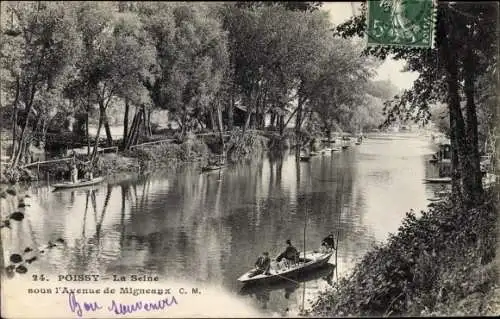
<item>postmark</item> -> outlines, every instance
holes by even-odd
[[[435,30],[435,0],[373,0],[368,2],[367,23],[367,46],[374,46],[378,45],[389,46],[405,46],[427,48],[433,48],[433,37]]]

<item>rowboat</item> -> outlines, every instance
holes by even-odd
[[[309,153],[310,158],[311,157],[319,155],[319,152],[315,152],[313,151]]]
[[[279,268],[272,265],[270,271],[270,275],[261,274],[251,277],[254,270],[253,269],[247,272],[237,279],[239,282],[247,284],[254,283],[268,283],[282,280],[291,279],[299,275],[318,268],[327,264],[333,252],[325,252],[325,253],[313,251],[311,252],[306,252],[305,259],[300,257],[298,263],[289,267],[284,267]]]
[[[101,183],[104,179],[104,177],[97,177],[90,180],[86,180],[80,181],[76,183],[71,182],[67,182],[54,184],[52,186],[56,189],[63,189],[74,188],[90,186],[95,185]]]
[[[307,162],[310,160],[310,156],[300,156],[300,161]]]
[[[335,265],[327,263],[327,264],[318,267],[313,271],[305,272],[298,275],[291,280],[286,279],[278,281],[270,282],[266,284],[254,284],[248,283],[242,286],[239,292],[239,295],[249,295],[258,293],[264,291],[272,291],[284,289],[290,289],[297,288],[298,284],[311,281],[320,279],[331,280],[333,276],[335,268]]]
[[[350,146],[347,145],[343,145],[342,148],[343,149],[345,150],[346,149]]]
[[[451,177],[440,177],[436,178],[426,178],[423,180],[427,183],[451,183]]]

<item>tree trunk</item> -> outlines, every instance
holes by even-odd
[[[181,139],[184,139],[184,137],[186,133],[186,127],[187,115],[187,111],[188,110],[184,109],[183,114],[181,120]]]
[[[466,158],[467,152],[465,142],[466,144],[464,121],[460,106],[460,99],[458,91],[458,81],[457,58],[456,50],[451,48],[446,34],[452,34],[451,25],[449,25],[441,18],[439,25],[443,35],[441,45],[441,55],[445,63],[446,71],[447,75],[446,79],[448,88],[448,104],[450,116],[450,137],[452,150],[456,155],[455,162],[458,162],[458,166],[452,165],[452,191],[455,198],[465,200],[467,203],[470,196],[466,187],[459,188],[459,178],[461,177],[463,183],[468,183],[469,179],[467,175],[470,175],[471,169]]]
[[[122,148],[125,149],[127,141],[128,130],[129,112],[130,107],[129,100],[127,97],[125,100],[125,111],[123,125],[124,125],[123,136],[122,144]]]
[[[103,124],[105,120],[105,115],[104,110],[105,110],[103,101],[99,101],[99,118],[98,127],[95,140],[94,147],[93,151],[92,152],[91,163],[94,163],[97,157],[99,144],[100,132]]]
[[[275,130],[276,126],[275,128],[275,124],[276,114],[274,113],[272,113],[270,119],[270,126],[272,130]]]
[[[143,122],[145,117],[144,114],[144,108],[142,108],[139,113],[138,115],[138,119],[134,136],[132,141],[133,145],[137,145],[139,142],[140,132],[141,128],[144,124]]]
[[[16,77],[16,89],[15,98],[13,103],[12,124],[12,156],[11,154],[12,159],[13,159],[16,153],[16,140],[17,122],[17,118],[18,112],[17,108],[19,99],[20,88],[20,84],[19,77]]]
[[[147,116],[147,123],[148,133],[148,137],[152,137],[153,133],[152,134],[151,119],[152,110],[150,109],[148,109]]]
[[[451,168],[452,186],[452,200],[454,201],[462,198],[461,182],[460,175],[460,166],[458,154],[458,148],[456,135],[455,131],[456,121],[455,116],[450,112],[450,133],[451,155]]]
[[[142,124],[143,122],[143,128],[144,136],[147,137],[149,135],[147,125],[147,115],[146,110],[144,105],[142,105],[142,115],[143,119]]]
[[[228,108],[228,128],[229,130],[233,130],[234,126],[234,116],[235,98],[235,90],[233,85],[233,90],[231,94],[231,99]]]
[[[220,105],[220,102],[218,102],[217,105],[217,117],[220,137],[222,150],[221,151],[221,155],[224,159],[225,155],[225,146],[223,133],[224,129],[222,117],[222,113]]]
[[[140,123],[142,116],[142,109],[139,109],[134,116],[134,118],[127,139],[126,149],[127,149],[132,145],[134,145],[137,138],[140,127]]]
[[[17,152],[13,158],[12,167],[14,167],[18,165],[20,158],[22,158],[25,149],[24,145],[26,136],[26,131],[29,121],[29,119],[31,111],[31,102],[27,107],[26,111],[26,115],[25,122],[22,128],[21,133],[19,140],[19,148],[18,146]]]
[[[295,129],[295,133],[297,137],[300,135],[300,128],[302,121],[302,114],[303,100],[299,97],[298,101],[298,105],[296,111],[296,118]]]
[[[483,198],[482,174],[480,167],[480,158],[478,146],[478,126],[476,108],[474,97],[474,85],[475,79],[474,54],[471,48],[469,48],[464,63],[464,90],[466,97],[466,133],[468,153],[466,159],[469,163],[471,170],[467,175],[470,179],[463,185],[467,188],[466,192],[470,195],[470,205],[476,205],[480,204]]]
[[[113,145],[113,141],[111,132],[106,113],[106,109],[104,107],[102,110],[102,114],[104,115],[104,119],[103,117],[105,129],[107,140],[107,146],[110,147]]]
[[[124,149],[128,149],[131,145],[132,138],[135,133],[136,127],[137,126],[138,110],[134,115],[132,123],[129,131],[126,137],[125,138],[126,141]]]
[[[215,131],[217,126],[216,125],[214,116],[213,112],[209,112],[210,122],[212,131]]]
[[[285,122],[284,121],[284,117],[283,115],[279,115],[279,128],[280,136],[283,136],[284,130],[286,126]]]
[[[90,156],[90,144],[89,127],[89,114],[87,111],[86,115],[85,124],[85,128],[87,144],[87,156]]]

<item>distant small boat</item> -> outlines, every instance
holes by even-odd
[[[483,186],[486,188],[488,188],[495,184],[497,179],[495,174],[487,173],[485,177],[483,177]]]
[[[344,149],[344,150],[349,148],[349,145],[344,145],[343,144],[342,149]]]
[[[451,177],[439,177],[437,178],[425,178],[424,181],[428,183],[451,183],[452,179]]]
[[[209,165],[201,168],[202,172],[205,172],[212,171],[221,169],[225,166],[223,165]]]
[[[332,152],[336,152],[341,151],[341,148],[335,147],[337,148],[332,148],[331,150]]]
[[[102,182],[104,179],[104,177],[96,177],[95,179],[89,180],[80,181],[76,183],[71,182],[67,182],[54,184],[51,186],[57,189],[62,189],[75,188],[89,186],[95,185]]]
[[[300,161],[307,162],[309,161],[311,157],[309,156],[300,156]]]
[[[358,141],[354,143],[356,144],[354,145],[360,145],[362,143]]]
[[[435,192],[435,195],[439,197],[443,197],[448,195],[451,193],[448,191],[439,191]]]
[[[434,198],[428,198],[429,201],[434,202],[441,201],[445,199],[440,197],[436,197]]]
[[[319,155],[319,152],[317,152],[313,151],[309,153],[310,158],[311,157]]]

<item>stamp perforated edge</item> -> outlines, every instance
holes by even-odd
[[[432,25],[430,28],[431,35],[430,36],[430,47],[426,45],[418,45],[398,44],[394,44],[372,43],[369,41],[368,30],[369,13],[370,7],[369,2],[375,0],[366,0],[366,7],[367,5],[365,20],[365,30],[364,41],[366,47],[375,47],[379,46],[384,47],[397,47],[395,48],[403,47],[419,49],[432,49],[436,48],[436,42],[437,22],[437,18],[438,0],[431,0],[432,5],[431,12],[431,21]]]

